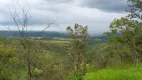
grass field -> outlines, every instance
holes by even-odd
[[[109,68],[105,69],[97,70],[93,72],[88,72],[85,77],[85,80],[142,80],[142,66],[138,66],[140,67],[132,67],[123,69],[117,68]]]
[[[142,66],[138,67],[132,67],[123,69],[117,68],[111,68],[96,70],[95,72],[95,69],[91,71],[88,71],[85,77],[85,80],[142,80]],[[14,78],[14,76],[12,80],[15,80],[13,79],[17,80],[26,80],[26,72],[22,70],[19,71],[21,72],[17,73],[19,74],[17,75],[21,77],[18,79],[19,78]],[[72,80],[74,80],[73,78]]]

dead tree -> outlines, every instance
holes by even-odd
[[[22,48],[24,56],[23,54],[23,56],[25,64],[25,65],[27,69],[28,80],[32,80],[33,78],[33,72],[36,67],[36,62],[33,61],[33,54],[36,54],[34,55],[38,54],[39,51],[40,53],[40,49],[39,47],[37,48],[34,47],[34,43],[36,43],[38,39],[38,37],[33,37],[35,38],[30,39],[30,37],[26,36],[25,33],[28,29],[29,21],[30,16],[31,18],[30,12],[30,8],[29,6],[23,7],[22,7],[17,1],[16,6],[17,4],[20,9],[19,13],[16,9],[16,7],[14,13],[11,12],[11,15],[14,22],[17,28],[18,32],[18,34],[21,34],[19,35],[18,35],[12,31],[8,25],[5,25],[5,26],[14,36],[15,37],[16,37]],[[53,21],[52,23],[48,24],[48,26],[46,27],[38,33],[36,34],[41,34],[43,32],[53,24],[55,24],[53,23],[57,20]],[[29,8],[26,8],[27,7]]]

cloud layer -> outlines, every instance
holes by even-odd
[[[91,8],[95,8],[99,9],[103,11],[110,12],[124,12],[127,8],[128,10],[128,5],[127,0],[84,0],[83,2],[83,6],[85,6]]]
[[[125,16],[126,14],[124,10],[126,9],[128,4],[127,4],[125,0],[84,0],[26,0],[28,1],[22,0],[18,0],[18,3],[22,6],[24,6],[26,10],[27,8],[28,10],[28,6],[30,6],[30,13],[32,17],[29,19],[29,23],[30,29],[36,30],[40,30],[50,23],[54,22],[55,21],[54,25],[52,25],[53,28],[48,29],[51,30],[65,31],[67,26],[73,26],[75,22],[83,25],[88,25],[89,27],[89,33],[94,34],[102,33],[103,32],[109,30],[109,23],[115,18],[122,17],[120,16]],[[20,9],[15,2],[17,2],[17,1],[11,0],[7,0],[4,2],[0,1],[0,24],[1,24],[0,28],[1,30],[5,29],[2,25],[2,24],[6,24],[13,25],[12,29],[16,29],[15,30],[18,28],[14,28],[14,24],[11,17],[10,12],[13,13],[14,13],[16,7],[17,12],[21,12]]]

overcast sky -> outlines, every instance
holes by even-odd
[[[19,8],[16,3],[18,2],[21,6],[25,6],[25,9],[28,9],[28,6],[30,6],[30,13],[32,17],[29,20],[29,30],[39,30],[43,29],[46,25],[55,21],[54,25],[50,26],[53,27],[46,30],[60,31],[64,31],[66,30],[66,26],[73,26],[75,22],[76,23],[83,25],[88,25],[90,35],[91,34],[99,34],[109,30],[109,25],[111,21],[113,21],[114,18],[118,18],[126,15],[125,11],[128,7],[127,0],[16,0],[0,0],[0,30],[6,30],[6,28],[2,25],[7,24],[9,24],[11,29],[14,30],[18,29],[14,26],[10,12],[13,14],[15,9],[20,12],[19,9]]]

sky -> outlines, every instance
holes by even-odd
[[[94,35],[101,34],[106,31],[109,31],[109,25],[115,18],[119,18],[128,14],[124,11],[127,9],[128,9],[128,5],[127,0],[0,0],[0,30],[7,30],[7,28],[3,25],[9,25],[9,28],[12,30],[17,30],[17,28],[14,23],[12,17],[15,12],[19,13],[20,20],[22,20],[22,12],[20,7],[24,7],[24,8],[27,12],[28,10],[30,11],[28,15],[29,15],[28,26],[28,30],[40,30],[44,29],[47,25],[54,22],[55,23],[49,26],[51,27],[46,30],[49,31],[47,30],[54,31],[66,31],[66,27],[68,26],[72,26],[73,27],[75,23],[77,23],[84,26],[88,25],[88,33]]]

